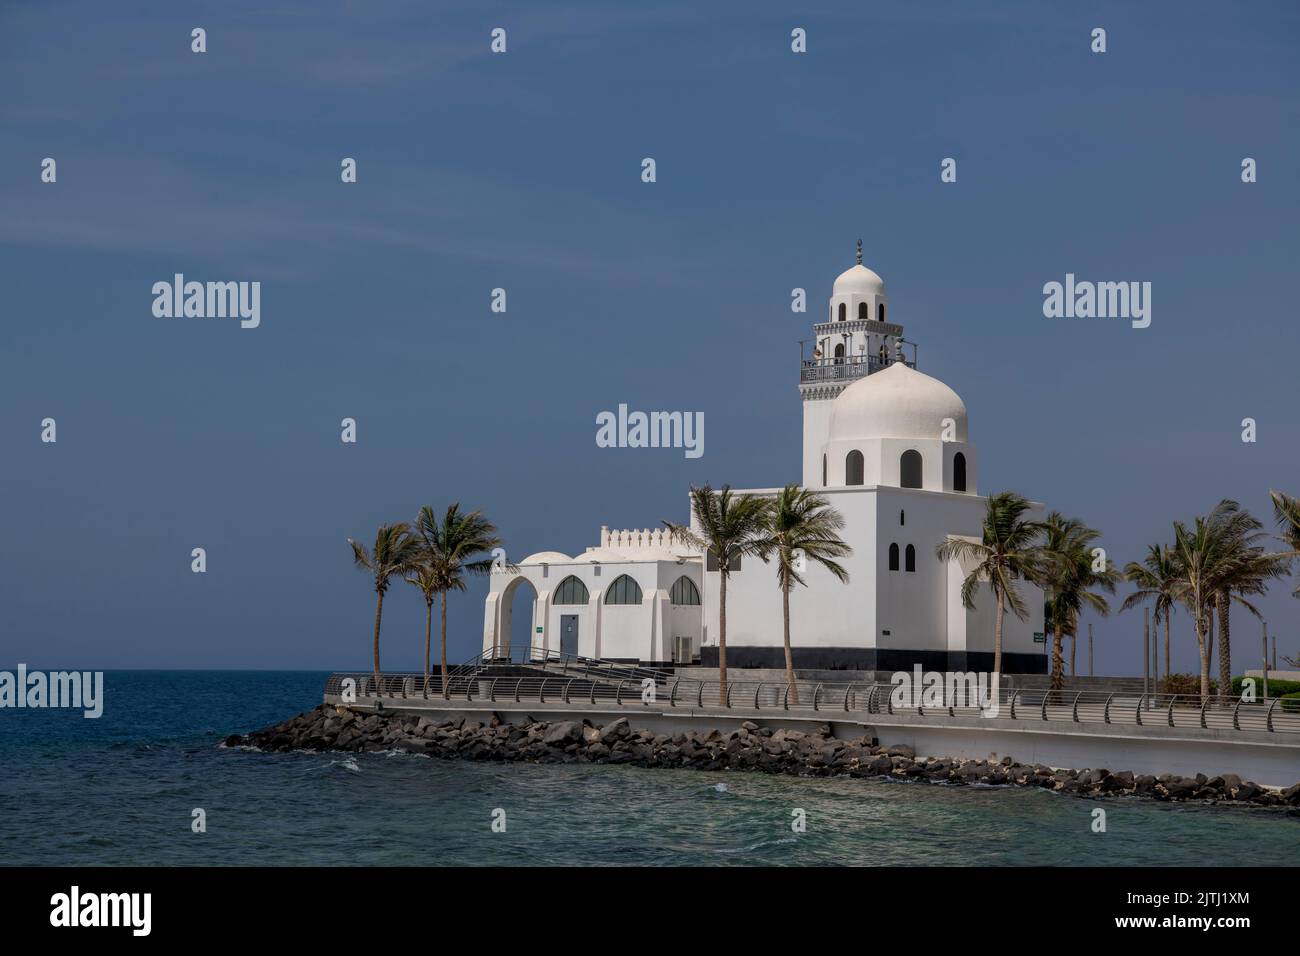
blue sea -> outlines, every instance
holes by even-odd
[[[482,764],[406,755],[268,754],[219,746],[225,736],[267,726],[318,704],[326,674],[306,672],[107,672],[103,717],[84,720],[80,711],[0,710],[0,863],[62,865],[867,865],[1295,865],[1300,847],[1300,814],[1275,810],[1162,804],[1133,798],[1094,801],[1017,788],[961,787],[855,779],[820,779],[591,765]],[[1106,809],[1106,833],[1093,832],[1093,807]],[[195,808],[205,811],[206,833],[191,831]],[[791,823],[802,818],[807,829],[795,833]]]

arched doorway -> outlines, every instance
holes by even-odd
[[[515,660],[522,660],[534,641],[537,592],[533,584],[524,575],[517,575],[507,586],[500,597],[500,624],[497,635],[497,657],[511,657]]]

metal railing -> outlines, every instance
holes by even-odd
[[[450,676],[445,690],[437,672],[426,682],[423,674],[383,674],[377,683],[372,673],[333,673],[326,682],[325,695],[342,697],[348,680],[358,703],[374,697],[504,703],[524,702],[680,708],[724,712],[731,710],[783,712],[825,715],[828,720],[838,714],[914,716],[924,718],[989,716],[1026,722],[1060,721],[1081,724],[1121,725],[1300,734],[1300,701],[1292,698],[1261,698],[1251,702],[1229,697],[1006,688],[996,695],[969,701],[965,695],[937,691],[909,700],[892,684],[729,680],[724,700],[719,681],[670,676],[647,668],[626,667],[570,656],[545,654],[527,674],[493,674],[489,667]]]
[[[895,362],[891,359],[882,360],[877,356],[862,355],[856,356],[833,357],[811,360],[801,360],[800,383],[854,379],[883,370]],[[915,361],[904,361],[908,367],[915,368]]]
[[[650,679],[661,682],[670,678],[671,672],[632,664],[563,653],[555,650],[533,646],[513,647],[505,648],[494,647],[486,650],[480,655],[477,670],[481,672],[489,668],[516,665],[555,671],[565,675],[579,674],[596,679]]]

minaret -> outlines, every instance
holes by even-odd
[[[879,371],[902,358],[903,327],[888,321],[888,300],[881,277],[863,264],[862,242],[859,238],[856,248],[856,263],[836,278],[829,302],[827,320],[813,325],[814,338],[811,356],[802,349],[799,387],[804,411],[802,484],[806,487],[825,486],[822,449],[828,434],[831,403],[847,385],[864,376]],[[915,367],[915,351],[909,365]]]

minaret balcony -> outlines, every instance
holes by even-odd
[[[801,361],[800,384],[854,380],[885,369],[898,360],[892,358],[882,359],[878,356],[860,355],[859,356],[833,357]],[[916,368],[916,361],[903,361],[910,368]]]

